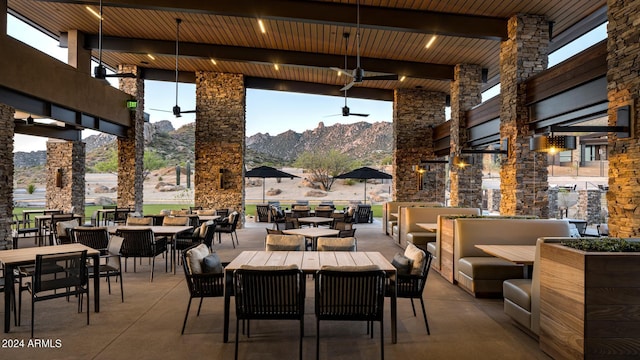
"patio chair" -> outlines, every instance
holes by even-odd
[[[429,326],[423,298],[422,296],[426,283],[433,257],[431,253],[420,250],[423,254],[424,258],[422,262],[422,266],[418,268],[418,271],[413,271],[410,269],[406,271],[399,269],[395,279],[395,283],[397,294],[397,298],[409,298],[410,300],[414,316],[417,316],[413,300],[417,298],[420,299],[423,315],[428,336],[430,333]],[[392,294],[394,283],[394,281],[391,277],[388,281],[386,289],[386,296],[390,297]]]
[[[224,290],[225,276],[222,268],[227,265],[222,263],[220,267],[214,266],[212,272],[203,271],[202,264],[205,263],[215,262],[215,259],[205,260],[211,254],[208,246],[204,244],[198,244],[187,248],[182,254],[182,259],[184,272],[190,296],[183,323],[181,334],[184,334],[192,300],[195,298],[200,298],[197,314],[199,316],[204,297],[224,297]]]
[[[314,213],[315,211],[315,216],[322,217],[332,218],[333,216],[333,211],[334,211],[331,207],[323,206],[319,206],[315,208]]]
[[[216,209],[215,212],[217,216],[226,217],[229,215],[229,211],[228,207],[227,209],[220,208],[222,209]]]
[[[355,237],[342,237],[338,238],[334,237],[318,237],[317,242],[317,251],[357,251],[357,241]]]
[[[14,315],[14,325],[18,327],[18,322],[17,305],[16,301],[15,292],[13,292],[13,296],[11,299],[11,308],[13,309]],[[0,268],[0,293],[4,293],[5,291],[9,291],[9,290],[5,285],[4,272],[4,268]],[[19,283],[19,280],[16,280],[16,283]]]
[[[383,329],[384,301],[386,274],[376,266],[347,266],[345,267],[326,267],[316,272],[315,289],[316,339],[316,359],[319,359],[320,335],[320,321],[329,320],[352,321],[367,321],[367,330],[369,330],[369,322],[380,321],[380,343],[381,359],[384,359],[384,338]],[[373,337],[373,330],[370,335]]]
[[[134,212],[134,209],[127,207],[116,207],[114,214],[114,217],[113,222],[116,224],[125,224],[130,213]]]
[[[305,251],[306,247],[306,241],[303,235],[288,235],[268,234],[265,239],[265,251]]]
[[[127,264],[126,260],[130,257],[134,258],[134,272],[136,272],[136,263],[135,259],[145,257],[151,259],[151,268],[150,281],[153,281],[155,263],[155,259],[158,255],[165,254],[165,273],[168,269],[168,264],[167,243],[165,238],[161,238],[155,239],[152,229],[118,229],[116,235],[124,238],[120,252],[121,256],[125,258],[125,271],[127,271]]]
[[[254,267],[244,266],[234,272],[234,287],[236,310],[236,325],[235,358],[238,359],[239,327],[240,320],[298,320],[300,325],[299,358],[302,359],[302,348],[304,332],[304,309],[306,280],[302,271],[296,265],[285,267]],[[250,337],[250,322],[247,326],[247,336]]]
[[[80,225],[80,219],[76,218],[74,214],[52,214],[51,217],[50,222],[49,241],[50,245],[56,244],[58,245],[63,244],[67,244],[71,243],[71,239],[70,232],[73,228]]]
[[[86,294],[87,308],[87,325],[89,325],[89,315],[90,311],[89,306],[89,297],[88,274],[86,262],[87,258],[87,250],[77,252],[69,252],[41,255],[36,255],[35,270],[33,274],[31,282],[27,284],[27,289],[31,294],[32,305],[31,310],[31,337],[34,338],[35,308],[35,303],[56,298],[74,296],[78,296],[78,312],[82,312],[81,301]],[[48,271],[51,267],[61,267],[63,271],[59,271],[53,274]]]
[[[256,211],[257,215],[256,216],[256,220],[259,222],[270,222],[269,205],[256,205]]]
[[[354,228],[350,228],[352,229],[339,230],[338,236],[339,238],[354,237],[355,239],[355,233],[356,229]]]
[[[127,226],[153,226],[154,224],[154,219],[151,217],[128,217],[125,224]]]
[[[236,231],[237,224],[240,216],[238,212],[235,211],[229,215],[232,219],[226,222],[216,222],[214,230],[218,235],[219,244],[221,241],[221,234],[224,233],[230,234],[231,240],[234,249],[236,243],[239,244],[238,237]],[[235,244],[234,241],[234,234],[235,236]]]
[[[310,215],[310,208],[307,206],[299,206],[291,209],[291,217],[296,218],[305,217],[309,217]]]
[[[18,248],[18,239],[21,238],[32,237],[37,241],[38,227],[31,227],[29,222],[22,217],[17,214],[13,214],[14,219],[12,223],[13,239],[13,248],[16,249]]]
[[[371,205],[357,205],[353,218],[354,223],[368,223],[372,222],[372,218]]]
[[[109,235],[107,229],[104,227],[86,227],[77,227],[71,230],[72,241],[78,243],[85,245],[98,250],[102,253],[106,254],[109,243]]]

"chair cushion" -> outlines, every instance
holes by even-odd
[[[63,236],[68,236],[68,230],[73,228],[79,226],[79,220],[77,219],[72,219],[74,220],[65,221],[61,221],[56,223],[56,229],[57,235],[58,237]]]
[[[255,266],[249,265],[243,264],[245,265],[241,265],[240,269],[247,270],[258,270],[262,271],[279,270],[294,270],[299,268],[296,264],[285,265],[279,266],[270,266],[266,265],[262,266]]]
[[[530,312],[531,312],[531,286],[532,282],[531,279],[511,279],[503,281],[503,294],[504,298],[509,300],[513,303]]]
[[[349,266],[339,266],[329,265],[325,265],[321,267],[321,270],[336,271],[350,272],[365,271],[371,271],[380,270],[380,267],[377,265],[371,265]]]
[[[223,272],[223,269],[221,261],[219,257],[216,253],[211,253],[203,258],[202,263],[202,272],[205,274],[219,274]]]
[[[334,238],[336,237],[319,237],[317,240],[317,251],[356,251],[356,242],[354,237]]]
[[[409,242],[413,243],[415,245],[426,245],[427,243],[436,241],[436,233],[434,232],[408,232],[407,235],[406,240]]]
[[[517,265],[509,261],[490,256],[485,256],[481,257],[469,257],[461,258],[458,262],[458,268],[459,272],[463,273],[475,280],[482,279],[515,279],[523,277],[523,268],[521,265]]]
[[[186,215],[188,214],[188,210],[171,210],[170,213],[170,215],[174,216],[177,215]]]
[[[149,226],[153,225],[153,220],[152,218],[140,217],[128,217],[126,221],[126,225],[137,226],[141,226],[139,225],[145,226]]]
[[[268,234],[265,241],[265,251],[304,251],[306,247],[306,243],[304,237],[300,235],[286,235]]]
[[[188,225],[189,219],[190,218],[182,216],[174,217],[166,217],[165,215],[163,222],[163,226],[184,226]]]
[[[424,265],[426,256],[425,252],[414,245],[410,243],[408,243],[404,253],[404,256],[412,260],[412,267],[411,274],[420,274]]]
[[[201,244],[196,247],[188,250],[186,254],[188,261],[187,265],[191,274],[199,274],[203,273],[202,263],[204,258],[209,254],[209,250],[207,246],[203,244]]]
[[[391,264],[397,269],[397,273],[400,275],[407,275],[411,273],[413,265],[412,260],[400,253],[397,253],[392,260]]]
[[[216,210],[214,209],[205,209],[201,210],[196,210],[196,214],[198,215],[209,216],[216,215]]]

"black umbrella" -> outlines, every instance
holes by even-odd
[[[391,175],[369,167],[362,167],[346,173],[335,176],[335,178],[340,179],[364,179],[364,200],[366,204],[366,180],[371,179],[392,179]]]
[[[272,167],[266,166],[261,166],[250,170],[245,173],[245,177],[254,177],[263,179],[263,204],[265,200],[265,178],[289,178],[293,179],[293,178],[298,176],[281,171]]]

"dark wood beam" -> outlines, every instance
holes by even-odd
[[[318,67],[342,67],[344,63],[344,55],[339,55],[269,49],[195,43],[180,42],[180,56],[233,61],[274,63]],[[454,66],[450,65],[361,57],[361,63],[363,68],[368,71],[395,74],[409,77],[442,80],[453,80]],[[142,54],[175,55],[175,41],[140,39],[116,37],[103,37],[103,50]],[[98,35],[85,35],[85,48],[97,50],[99,39]],[[356,68],[356,57],[351,56],[347,58],[349,69]],[[66,36],[61,36],[60,46],[66,47]]]
[[[105,0],[102,6],[199,13],[302,22],[332,24],[342,26],[354,26],[356,22],[356,5],[331,2],[287,0],[236,0],[232,1],[172,0]],[[501,18],[436,12],[407,9],[360,5],[360,26],[364,28],[413,32],[495,40],[507,40],[507,19]],[[45,1],[79,4],[98,4],[97,0],[47,0]]]
[[[15,133],[26,135],[44,137],[52,138],[71,141],[79,141],[81,138],[81,132],[76,129],[55,126],[40,124],[27,125],[21,121],[16,121],[15,126]]]

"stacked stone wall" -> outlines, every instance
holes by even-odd
[[[13,180],[14,169],[13,156],[13,142],[15,126],[14,123],[14,108],[0,103],[0,152],[2,155],[0,158],[0,250],[8,249],[12,249],[12,233],[11,229],[13,208],[13,191],[14,187]]]
[[[72,141],[50,140],[47,142],[46,183],[46,207],[52,209],[60,209],[66,212],[70,212],[73,208],[74,213],[84,215],[85,193],[85,143],[81,141]]]
[[[195,176],[195,205],[207,208],[229,208],[242,213],[244,206],[244,183],[243,179],[245,144],[245,117],[246,95],[243,75],[198,71],[196,75],[196,109]]]
[[[137,106],[136,111],[131,112],[131,125],[127,132],[126,137],[118,138],[118,175],[117,204],[121,207],[133,207],[137,212],[142,212],[143,199],[143,178],[144,136],[144,80],[140,78],[120,78],[120,90],[133,96],[137,101]],[[137,66],[133,65],[119,65],[119,73],[130,73],[137,74],[139,70]]]
[[[599,224],[601,221],[601,192],[598,188],[598,190],[578,190],[578,197],[577,210],[576,217],[580,219],[586,220],[588,224]]]
[[[419,165],[421,160],[432,160],[436,158],[434,154],[432,136],[434,127],[445,121],[445,110],[446,94],[438,92],[429,92],[418,89],[396,89],[394,95],[393,124],[394,140],[393,159],[394,171],[392,183],[394,201],[436,201],[445,203],[445,166],[437,167],[435,175],[424,178],[425,182],[421,190],[419,186],[419,175],[415,166]]]
[[[518,14],[508,20],[508,40],[503,41],[500,52],[501,80],[501,94],[500,131],[501,139],[507,139],[509,145],[508,156],[503,158],[501,166],[501,193],[500,214],[505,215],[534,215],[543,218],[548,218],[547,173],[547,155],[532,152],[529,147],[529,140],[533,133],[529,129],[529,112],[525,102],[526,93],[525,80],[547,68],[548,62],[549,27],[547,19],[543,16]]]
[[[460,64],[455,66],[454,75],[454,80],[451,84],[451,115],[450,146],[452,154],[460,154],[468,139],[466,112],[481,103],[481,69],[480,65]],[[450,180],[451,206],[478,207],[482,207],[482,168],[481,155],[464,155],[469,158],[473,158],[474,164],[465,168],[451,167]]]
[[[640,237],[640,193],[638,184],[640,160],[640,141],[638,121],[640,117],[640,76],[638,72],[638,64],[640,60],[640,43],[639,39],[640,17],[640,1],[608,0],[608,55],[607,59],[608,67],[607,77],[608,85],[608,111],[609,125],[616,125],[617,115],[617,109],[622,106],[631,105],[631,119],[634,131],[630,139],[618,139],[614,133],[610,133],[608,138],[609,160],[609,190],[607,194],[607,199],[609,218],[609,229],[611,236],[624,237]]]
[[[500,189],[487,189],[486,193],[487,195],[487,210],[491,212],[499,212],[500,208],[500,202],[501,196]]]

